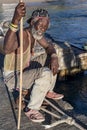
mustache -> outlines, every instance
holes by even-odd
[[[43,35],[43,32],[40,30],[35,30],[35,33],[38,35]]]
[[[44,33],[40,30],[36,30],[34,26],[32,27],[33,33],[34,33],[38,35],[43,35]]]
[[[33,37],[37,40],[40,40],[43,36],[43,35],[42,31],[38,30],[36,30],[33,26],[32,29],[32,33]]]

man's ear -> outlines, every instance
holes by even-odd
[[[34,25],[35,21],[33,20],[31,20],[31,26]]]

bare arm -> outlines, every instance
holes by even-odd
[[[14,51],[18,48],[19,44],[19,40],[17,39],[19,39],[19,35],[16,34],[18,33],[14,31],[9,28],[6,34],[4,41],[4,49],[5,53],[10,53]],[[21,17],[24,17],[26,12],[25,8],[25,4],[22,2],[20,3],[19,3],[15,9],[14,15],[12,20],[12,24],[17,25],[17,27],[20,21]]]
[[[48,43],[46,39],[44,37],[38,41],[41,46],[45,49],[47,54],[50,56],[53,54],[56,54],[56,51],[52,43]]]
[[[51,56],[54,52],[56,55],[56,51],[53,45],[53,44],[48,43],[46,39],[43,37],[40,41],[39,39],[39,43],[42,47],[43,45],[43,47],[46,51],[48,55],[50,55]]]
[[[18,48],[18,43],[16,33],[15,33],[9,29],[6,34],[4,41],[4,49],[5,53],[10,53],[14,51]]]
[[[53,45],[47,42],[45,38],[44,37],[40,40],[39,41],[40,45],[44,47],[46,51],[46,52],[51,58],[50,67],[51,71],[52,69],[53,75],[57,74],[59,65],[58,64],[58,57],[56,53],[56,51]]]

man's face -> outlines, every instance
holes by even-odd
[[[43,18],[39,18],[36,22],[35,21],[32,27],[32,33],[35,39],[36,37],[39,38],[42,36],[43,36],[43,35],[48,28],[49,24],[49,19],[44,17]]]
[[[45,33],[48,28],[49,24],[49,19],[47,18],[43,18],[45,17],[41,18],[35,22],[34,26],[36,30],[36,32],[37,30],[39,35],[40,35],[44,33]]]

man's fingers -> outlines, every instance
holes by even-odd
[[[51,69],[53,73],[53,75],[57,74],[58,68],[55,66],[54,65]]]

